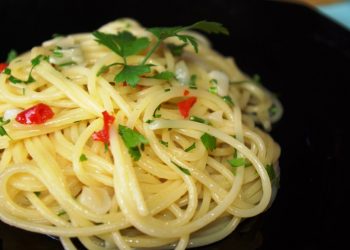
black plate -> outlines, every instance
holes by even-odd
[[[282,147],[282,155],[280,163],[282,171],[281,187],[275,202],[268,212],[254,219],[248,220],[234,233],[224,240],[202,249],[322,249],[326,246],[336,250],[344,240],[341,226],[346,213],[345,200],[347,196],[345,184],[349,166],[345,162],[346,126],[345,118],[349,113],[346,107],[347,90],[350,83],[350,33],[313,10],[303,6],[288,3],[257,1],[225,1],[219,0],[202,2],[190,1],[164,1],[161,5],[154,1],[145,1],[141,4],[134,1],[97,1],[91,4],[86,1],[3,1],[0,7],[2,23],[0,43],[1,47],[0,55],[4,60],[7,53],[12,47],[22,52],[50,38],[53,33],[70,33],[94,30],[101,25],[118,17],[130,16],[137,19],[146,26],[158,26],[186,24],[203,19],[220,21],[231,30],[231,37],[211,36],[214,46],[225,55],[233,55],[241,68],[249,74],[259,73],[267,87],[278,94],[285,108],[285,114],[282,120],[274,127],[273,134]],[[0,245],[5,250],[20,249],[61,249],[60,243],[46,236],[25,232],[0,223]]]

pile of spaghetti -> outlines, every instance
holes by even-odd
[[[213,50],[208,40],[195,30],[213,33],[229,33],[220,23],[203,21],[187,26],[145,29],[132,19],[121,19],[104,26],[92,33],[58,36],[19,56],[15,56],[0,66],[0,219],[6,223],[25,230],[59,237],[65,249],[77,249],[72,240],[77,237],[87,249],[173,248],[181,249],[209,244],[225,237],[233,231],[242,219],[258,215],[267,209],[273,198],[279,178],[278,163],[280,148],[266,132],[283,113],[279,101],[259,83],[258,77],[251,78],[239,71],[232,58],[224,57]]]

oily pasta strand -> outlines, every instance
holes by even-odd
[[[6,223],[25,230],[59,237],[64,249],[77,249],[71,239],[76,237],[87,249],[120,249],[145,248],[182,249],[206,245],[222,239],[234,231],[242,219],[255,216],[265,211],[272,202],[278,179],[278,159],[280,155],[280,147],[267,133],[273,123],[281,117],[282,107],[274,96],[239,70],[232,58],[226,58],[211,49],[207,39],[196,33],[187,32],[197,38],[199,45],[198,55],[190,46],[184,46],[182,56],[174,55],[167,46],[162,46],[149,58],[148,63],[153,65],[151,74],[167,71],[175,72],[176,77],[171,79],[154,79],[147,76],[142,77],[136,88],[114,81],[114,76],[122,70],[118,64],[123,63],[123,58],[96,42],[91,34],[77,34],[50,40],[13,60],[9,66],[12,76],[18,79],[26,79],[31,71],[35,82],[28,84],[14,84],[5,73],[0,73],[0,116],[11,120],[3,126],[8,136],[0,136],[0,219]],[[39,103],[44,103],[53,109],[54,116],[43,124],[21,124],[15,120],[16,114]],[[110,33],[116,33],[127,30],[136,36],[152,39],[152,34],[131,19],[121,19],[103,26],[100,31]],[[143,136],[147,142],[139,146],[140,160],[135,160],[120,131],[120,126],[125,126]],[[50,57],[55,49],[71,52],[73,64],[60,66],[55,61],[43,60],[32,69],[31,60],[39,55]],[[108,129],[109,144],[94,140],[94,134],[105,127],[104,111],[113,116],[115,120]],[[179,109],[179,102],[195,97],[195,103],[190,110],[190,118],[183,115]],[[145,57],[145,52],[128,57],[128,65],[138,65]],[[203,140],[203,135],[215,139],[214,149],[209,149]],[[181,45],[177,39],[170,38],[164,42]],[[101,68],[115,63],[107,70],[101,72]],[[180,81],[182,78],[190,79],[192,83]],[[219,89],[229,83],[227,90]],[[187,74],[178,76],[179,70]]]

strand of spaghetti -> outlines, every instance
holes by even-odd
[[[60,72],[56,70],[50,65],[46,62],[42,62],[36,67],[36,71],[45,79],[51,83],[55,86],[74,102],[84,109],[86,112],[94,114],[100,116],[103,110],[103,108],[93,101],[86,92],[76,85],[71,81],[64,77]]]
[[[237,140],[231,137],[212,127],[202,124],[198,123],[194,124],[190,121],[179,120],[177,121],[158,120],[146,126],[153,130],[165,128],[178,128],[191,127],[192,129],[197,130],[208,133],[223,141],[239,151],[240,153],[252,163],[259,175],[261,179],[262,183],[262,187],[264,194],[261,200],[255,208],[243,211],[237,210],[245,214],[250,214],[250,216],[256,215],[262,211],[266,208],[269,202],[271,195],[271,183],[269,177],[265,168],[257,158],[251,153],[247,147]]]

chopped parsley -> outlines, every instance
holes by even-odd
[[[57,66],[62,67],[74,65],[78,64],[77,63],[73,61],[69,61],[69,62],[62,63],[57,65]]]
[[[31,60],[31,64],[32,66],[30,70],[29,75],[27,79],[28,80],[22,80],[17,78],[12,75],[11,76],[11,71],[10,69],[5,72],[6,74],[10,75],[9,80],[11,82],[15,84],[21,83],[28,84],[34,82],[35,82],[35,80],[32,76],[32,72],[34,68],[38,65],[39,65],[42,60],[48,61],[48,56],[40,55],[39,55],[35,57],[35,58]]]
[[[269,177],[272,182],[276,177],[276,174],[274,168],[272,164],[267,164],[265,167]]]
[[[80,162],[87,161],[88,159],[86,155],[85,154],[81,154],[80,159],[79,157]]]
[[[58,211],[57,216],[61,216],[66,214],[66,211],[63,210],[59,212]]]
[[[3,120],[3,117],[0,117],[0,136],[8,136],[11,140],[11,138],[7,132],[6,131],[4,127],[2,127],[10,122],[10,120]]]
[[[184,150],[185,152],[189,152],[196,148],[196,144],[194,142],[192,145],[185,149]]]
[[[161,116],[161,114],[156,114],[158,110],[159,111],[161,107],[161,105],[158,105],[158,106],[155,110],[153,114],[153,117],[156,118],[160,118]]]
[[[187,175],[191,175],[190,171],[186,168],[182,167],[175,163],[176,162],[171,161],[171,163],[172,163],[180,170]]]
[[[190,116],[189,120],[190,119],[192,121],[205,124],[208,125],[210,125],[210,122],[206,120],[196,116]]]
[[[141,144],[148,144],[148,140],[142,135],[136,131],[133,130],[125,126],[121,125],[119,125],[119,134],[121,135],[122,139],[129,151],[130,156],[136,161],[140,159],[141,155],[139,148],[140,145],[141,147]]]
[[[229,96],[223,96],[222,99],[230,106],[234,106],[234,103],[231,97]]]
[[[157,74],[151,77],[151,78],[155,79],[164,80],[168,80],[168,81],[174,78],[175,76],[173,72],[169,71],[164,71],[162,72]]]
[[[244,158],[240,157],[237,156],[237,151],[235,151],[235,154],[233,159],[229,160],[228,161],[228,162],[232,168],[233,173],[235,176],[236,172],[236,169],[239,167],[247,167],[251,166],[251,163]]]
[[[8,64],[12,61],[17,57],[17,52],[13,49],[11,49],[7,56],[7,58],[6,63]]]
[[[38,197],[40,197],[41,193],[40,191],[37,191],[33,193]]]
[[[270,116],[273,116],[277,113],[277,109],[276,105],[272,104],[269,109],[268,111]]]
[[[196,81],[197,79],[197,75],[193,74],[193,76],[192,74],[189,82],[189,88],[192,89],[197,89]]]
[[[216,138],[213,136],[209,134],[205,133],[200,137],[200,138],[203,144],[209,152],[210,151],[214,151],[212,150],[216,149]]]
[[[160,139],[160,143],[166,147],[168,147],[168,142],[161,140]]]

